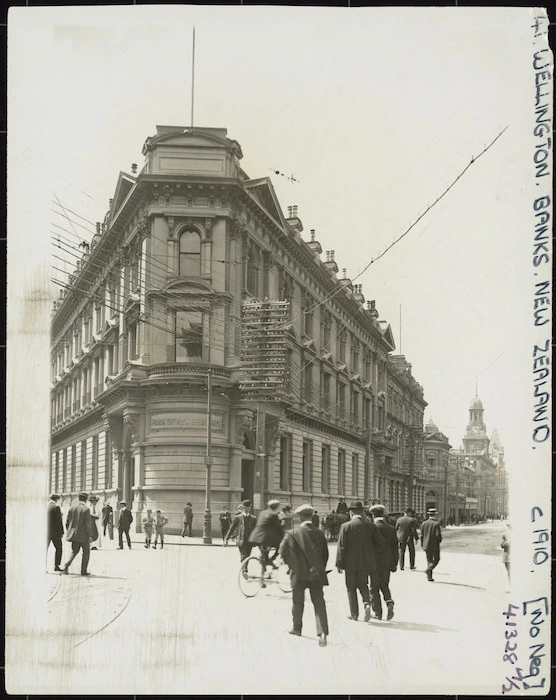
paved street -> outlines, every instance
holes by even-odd
[[[239,558],[235,547],[203,546],[199,540],[186,541],[170,535],[164,550],[145,550],[136,534],[133,550],[116,551],[117,541],[103,541],[101,549],[91,553],[90,578],[81,578],[77,561],[70,576],[48,575],[46,612],[40,626],[46,639],[41,660],[41,686],[36,692],[48,692],[62,681],[68,693],[258,693],[281,694],[304,693],[448,693],[499,692],[502,679],[500,662],[503,632],[498,625],[507,600],[505,571],[496,548],[504,525],[491,523],[474,528],[444,531],[445,546],[433,583],[426,582],[424,553],[418,551],[417,570],[394,573],[391,588],[396,603],[394,621],[353,622],[347,619],[348,609],[343,577],[334,570],[325,593],[331,629],[328,648],[318,648],[312,606],[307,598],[303,636],[296,639],[285,632],[291,626],[290,597],[274,587],[261,591],[256,598],[244,599],[237,582]],[[330,546],[330,569],[335,560],[335,545]],[[500,644],[484,644],[498,639]]]

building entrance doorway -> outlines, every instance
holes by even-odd
[[[254,487],[254,458],[248,458],[246,459],[242,459],[241,480],[241,485],[242,491],[241,500],[249,499],[253,503]]]

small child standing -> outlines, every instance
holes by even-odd
[[[148,509],[146,517],[142,521],[143,525],[143,529],[145,536],[145,548],[149,548],[151,544],[152,537],[154,525],[154,518],[152,514],[152,510]]]
[[[162,515],[160,510],[156,510],[156,516],[154,524],[155,528],[155,539],[153,548],[156,549],[159,536],[160,536],[161,548],[163,548],[164,540],[164,525],[168,523],[168,518]]]

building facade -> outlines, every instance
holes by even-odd
[[[416,508],[424,507],[423,452],[423,393],[404,358],[392,356],[395,347],[390,325],[379,320],[374,301],[366,303],[360,286],[339,275],[334,251],[327,251],[325,261],[313,230],[308,241],[302,240],[303,225],[294,206],[285,218],[269,178],[250,179],[241,168],[242,148],[221,129],[162,127],[144,145],[145,165],[139,173],[121,173],[107,213],[91,241],[79,251],[78,262],[53,309],[51,382],[52,434],[51,489],[61,493],[63,508],[83,488],[114,507],[121,498],[130,504],[138,529],[143,510],[160,508],[169,518],[168,532],[180,531],[184,504],[190,500],[195,511],[194,531],[201,532],[208,470],[213,510],[225,504],[232,508],[245,496],[259,503],[275,496],[295,506],[309,500],[321,513],[333,509],[339,499],[384,500],[390,509],[403,508],[412,497]],[[282,392],[273,401],[253,402],[242,393],[242,303],[256,298],[288,301],[288,323],[283,326],[287,373]],[[209,369],[211,377],[210,425],[207,410]]]
[[[451,446],[448,439],[438,428],[431,419],[425,426],[424,447],[425,451],[426,509],[433,508],[437,509],[439,520],[446,524],[450,513],[450,506],[453,496],[450,486],[452,482],[450,471],[450,454]]]

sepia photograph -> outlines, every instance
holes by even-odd
[[[8,203],[6,689],[9,694],[105,695],[548,695],[551,675],[551,590],[553,61],[546,8],[359,8],[190,6],[11,7],[8,18]]]

